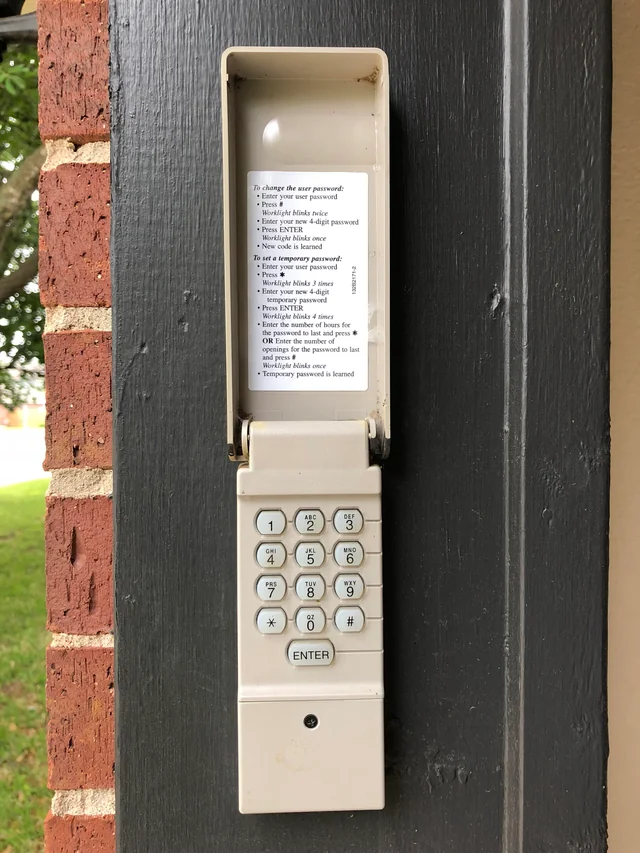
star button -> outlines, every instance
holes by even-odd
[[[280,277],[284,277],[285,275],[284,271],[283,273],[282,271],[280,274]]]

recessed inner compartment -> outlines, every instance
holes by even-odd
[[[388,188],[388,89],[384,54],[375,49],[235,49],[224,56],[223,72],[226,76],[225,196],[227,223],[227,335],[235,343],[230,354],[230,420],[249,415],[258,420],[333,420],[374,418],[388,434],[387,394]]]

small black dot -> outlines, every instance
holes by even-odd
[[[304,717],[304,724],[306,728],[312,729],[318,726],[318,718],[313,714],[309,714]]]

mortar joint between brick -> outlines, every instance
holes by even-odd
[[[51,470],[51,481],[46,495],[50,497],[86,498],[104,496],[111,497],[113,493],[113,473],[112,469],[87,468],[60,468]]]
[[[106,648],[110,649],[114,648],[114,639],[113,634],[108,633],[102,634],[80,634],[50,633],[50,648],[59,649]]]
[[[57,817],[72,816],[111,816],[115,814],[115,791],[111,789],[79,789],[75,790],[55,791],[51,802],[51,813]]]
[[[92,142],[76,145],[68,138],[45,140],[47,156],[41,171],[48,171],[66,163],[99,165],[110,164],[110,143],[106,141]]]

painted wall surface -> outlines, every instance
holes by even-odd
[[[610,748],[608,806],[610,853],[627,853],[638,848],[638,808],[640,785],[640,634],[638,628],[638,603],[640,599],[640,90],[640,3],[635,0],[613,0],[614,70],[612,174],[612,362],[611,385],[612,458],[609,627],[609,708]]]

